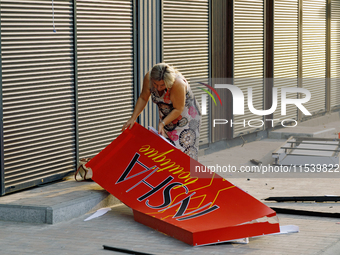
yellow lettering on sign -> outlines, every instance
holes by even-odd
[[[174,149],[161,153],[160,153],[149,145],[143,145],[139,150],[139,152],[145,153],[143,154],[148,157],[153,159],[151,160],[157,163],[161,163],[159,165],[163,167],[157,170],[157,172],[167,170],[171,173],[175,174],[179,174],[177,178],[184,179],[185,179],[185,184],[182,185],[186,186],[197,181],[198,180],[197,176],[196,178],[191,178],[190,176],[190,172],[184,171],[184,168],[179,165],[176,165],[176,162],[172,162],[171,159],[166,157],[165,155],[170,153],[170,152],[174,151]],[[182,186],[178,186],[173,189],[177,188],[182,187]]]

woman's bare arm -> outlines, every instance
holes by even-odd
[[[163,119],[163,121],[166,125],[170,123],[179,117],[183,111],[185,106],[185,99],[187,86],[181,78],[177,78],[174,83],[171,89],[170,98],[172,102],[174,108],[169,114],[166,118]],[[160,132],[163,136],[164,134],[164,127],[163,123],[160,123],[159,128],[159,134]]]

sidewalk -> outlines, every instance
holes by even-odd
[[[297,225],[300,229],[300,233],[266,236],[255,238],[251,238],[249,244],[223,244],[198,247],[192,247],[171,237],[167,236],[134,221],[131,210],[123,205],[119,205],[103,216],[86,222],[82,221],[89,215],[85,215],[75,219],[53,225],[6,222],[0,222],[0,249],[2,255],[43,254],[51,254],[62,255],[67,254],[78,255],[123,254],[101,249],[103,245],[118,247],[153,254],[253,254],[257,255],[290,254],[321,254],[340,242],[340,225],[336,224],[339,219],[283,215],[278,214],[281,225]],[[340,254],[340,248],[335,251],[328,254]]]
[[[104,245],[127,249],[153,254],[253,254],[257,255],[288,254],[340,254],[340,218],[334,218],[318,217],[278,214],[280,225],[297,225],[300,229],[299,233],[264,236],[250,239],[249,244],[241,244],[229,243],[199,247],[192,247],[182,242],[158,232],[134,221],[131,209],[111,198],[95,183],[77,183],[72,180],[30,190],[26,193],[22,192],[0,198],[0,204],[18,204],[34,206],[62,207],[61,204],[71,204],[61,201],[64,194],[68,199],[71,195],[77,200],[85,201],[94,194],[98,197],[109,199],[109,203],[95,202],[87,211],[92,211],[101,207],[110,205],[112,210],[98,218],[84,222],[91,213],[83,214],[72,219],[58,220],[53,224],[16,222],[12,221],[0,221],[0,255],[25,254],[70,254],[74,255],[99,254],[125,254],[102,249]],[[253,178],[249,175],[249,178],[228,178],[228,180],[263,202],[265,198],[272,196],[307,196],[340,195],[339,180],[328,178]],[[222,165],[229,164],[237,166],[253,164],[248,160],[253,159],[261,160],[265,164],[272,161],[271,152],[282,144],[283,139],[264,139],[210,154],[200,157],[199,161],[205,165],[218,164]],[[282,203],[276,206],[296,208],[308,208],[308,210],[315,210],[340,213],[340,203],[322,203]],[[315,126],[315,130],[335,128],[339,133],[340,121],[327,124]],[[274,203],[266,202],[269,207]],[[328,133],[336,137],[334,133]],[[79,194],[83,195],[79,199]]]

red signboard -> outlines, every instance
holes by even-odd
[[[109,145],[89,162],[85,165],[93,171],[93,180],[128,206],[132,208],[135,220],[191,245],[202,245],[279,232],[279,225],[274,211],[256,199],[226,180],[213,173],[210,178],[198,178],[190,175],[190,167],[203,166],[150,131],[135,123],[132,129],[127,129]]]

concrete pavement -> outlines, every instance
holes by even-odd
[[[229,243],[197,247],[192,247],[182,242],[158,232],[134,221],[131,209],[113,199],[95,183],[77,183],[72,180],[71,180],[5,196],[0,198],[0,204],[9,207],[14,206],[45,206],[49,208],[61,208],[67,205],[78,204],[71,209],[73,217],[66,218],[64,209],[64,218],[48,224],[39,221],[35,222],[18,222],[12,217],[0,221],[0,255],[25,254],[124,254],[103,249],[103,245],[128,249],[151,254],[269,254],[340,254],[340,218],[331,218],[278,214],[281,225],[297,225],[300,229],[300,233],[273,235],[251,238],[248,244]],[[246,178],[231,177],[227,179],[264,203],[264,198],[272,196],[340,195],[339,178],[254,178],[250,175]],[[251,165],[249,160],[253,158],[260,160],[265,164],[272,162],[271,153],[285,140],[279,139],[264,139],[199,157],[199,161],[206,165],[216,164]],[[274,205],[279,206],[340,213],[340,203],[289,203],[279,204]],[[319,123],[311,132],[319,134],[318,131],[327,130],[329,136],[337,137],[336,133],[339,132],[340,122]],[[94,210],[104,206],[111,206],[112,210],[100,217],[89,221],[83,222]],[[100,198],[94,202],[89,206],[92,197]],[[334,128],[335,132],[329,132],[329,128]],[[84,210],[84,203],[88,205]],[[265,203],[270,206],[274,203]]]
[[[285,215],[279,215],[280,225],[297,225],[300,229],[299,233],[265,236],[250,239],[249,244],[233,244],[229,243],[197,247],[192,247],[182,242],[158,232],[134,221],[131,210],[124,205],[118,205],[105,215],[89,221],[82,221],[89,215],[84,215],[74,219],[52,225],[45,224],[23,223],[0,221],[0,251],[1,255],[42,254],[54,254],[59,255],[70,254],[75,255],[94,254],[123,254],[105,250],[101,247],[105,245],[122,248],[153,254],[252,254],[256,255],[291,254],[313,254],[318,255],[328,251],[333,251],[329,254],[340,254],[340,250],[337,248],[340,241],[340,228],[339,219]]]

